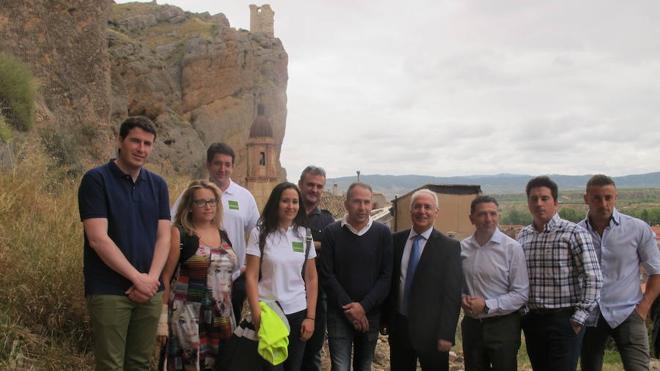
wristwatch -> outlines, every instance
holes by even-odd
[[[484,313],[487,314],[488,314],[490,309],[489,308],[486,303],[485,305],[484,303]]]

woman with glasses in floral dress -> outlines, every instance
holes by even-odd
[[[231,299],[232,274],[237,268],[237,257],[225,232],[220,228],[222,213],[221,192],[213,183],[203,180],[199,180],[191,182],[182,196],[171,231],[171,250],[162,276],[165,289],[163,299],[168,298],[168,304],[164,303],[157,337],[161,343],[166,343],[167,370],[206,370],[214,368],[220,344],[231,337],[236,321],[233,314]]]

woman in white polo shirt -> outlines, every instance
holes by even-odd
[[[261,315],[258,300],[276,300],[284,311],[291,329],[289,337],[288,357],[284,364],[274,367],[263,361],[267,370],[300,371],[305,343],[313,335],[317,292],[317,273],[313,259],[317,256],[313,247],[306,254],[306,243],[305,212],[301,204],[301,195],[297,186],[292,183],[285,182],[277,185],[273,190],[263,210],[257,226],[251,232],[247,248],[246,289],[255,329],[259,328]],[[305,265],[306,257],[309,262]]]

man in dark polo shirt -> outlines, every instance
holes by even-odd
[[[324,231],[320,260],[321,270],[321,282],[327,294],[327,321],[329,345],[333,371],[350,371],[352,362],[354,371],[370,371],[378,335],[381,310],[381,305],[389,293],[393,259],[392,237],[389,228],[373,220],[370,215],[372,207],[372,191],[369,185],[362,183],[354,183],[348,188],[345,203],[347,214],[342,220],[328,225]],[[351,363],[351,353],[354,358]]]
[[[96,360],[96,370],[148,370],[162,303],[160,275],[168,255],[170,239],[169,227],[170,223],[167,185],[161,177],[142,168],[152,150],[156,136],[153,124],[148,118],[142,116],[128,117],[120,127],[118,142],[118,157],[106,164],[88,171],[82,179],[78,194],[80,213],[84,228],[84,270],[85,292],[94,338],[94,348]]]
[[[334,221],[332,214],[327,210],[318,208],[326,181],[326,174],[323,168],[312,166],[307,166],[302,172],[298,183],[302,196],[302,202],[305,208],[308,224],[312,232],[315,247],[317,251],[317,256],[321,255],[320,254],[323,229]],[[315,323],[315,327],[313,335],[306,343],[302,367],[303,371],[321,371],[321,361],[320,352],[322,348],[326,329],[326,297],[325,293],[319,285],[318,299],[316,307]],[[320,269],[319,265],[320,259],[316,259],[317,270]]]

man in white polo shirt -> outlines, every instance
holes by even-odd
[[[230,177],[233,171],[235,160],[235,154],[232,148],[224,143],[212,143],[207,150],[207,167],[209,175],[209,180],[216,184],[222,191],[223,215],[223,228],[227,233],[233,248],[237,255],[240,269],[235,271],[232,277],[234,281],[232,288],[232,303],[237,323],[239,321],[242,307],[246,296],[244,275],[246,250],[246,237],[255,226],[259,217],[259,213],[255,199],[249,191],[232,181]],[[172,207],[172,215],[174,216],[180,200],[181,194]]]

